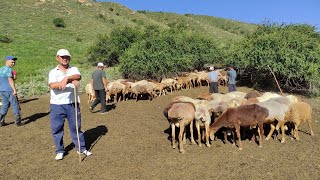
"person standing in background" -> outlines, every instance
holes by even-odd
[[[73,67],[69,65],[71,60],[71,56],[68,50],[64,49],[59,49],[56,55],[56,59],[58,63],[58,66],[51,70],[49,74],[49,78],[48,82],[50,89],[50,118],[51,128],[52,134],[56,149],[56,155],[55,160],[62,160],[65,152],[63,140],[64,132],[64,125],[65,119],[67,119],[72,141],[77,149],[79,149],[78,139],[77,134],[77,130],[79,134],[80,148],[80,152],[76,151],[87,156],[93,155],[90,151],[86,150],[84,135],[81,129],[81,116],[79,104],[77,107],[77,110],[75,110],[75,103],[80,103],[78,92],[74,93],[74,88],[78,87],[81,75],[77,67]],[[76,119],[78,122],[78,129],[76,129]],[[75,112],[77,114],[77,120]]]
[[[210,68],[209,66],[209,70],[210,72],[208,74],[210,83],[209,88],[209,93],[218,93],[218,81],[221,76],[219,72],[218,71],[214,71],[214,67],[212,65]]]
[[[89,110],[93,113],[93,109],[100,103],[101,103],[101,114],[105,114],[107,111],[106,100],[107,82],[106,78],[106,74],[104,70],[104,64],[101,62],[100,61],[97,65],[97,69],[92,73],[92,77],[91,81],[92,89],[94,90],[96,98],[91,105]]]
[[[15,124],[16,126],[20,126],[22,125],[21,121],[21,117],[19,107],[16,96],[17,96],[17,92],[13,78],[12,72],[12,68],[15,65],[17,58],[11,55],[5,58],[5,66],[1,67],[0,70],[0,94],[2,98],[2,106],[0,112],[0,126],[4,126],[5,124],[5,117],[11,104],[13,111],[15,120]]]
[[[234,69],[233,65],[228,65],[228,69],[227,73],[228,77],[228,90],[229,92],[236,91],[236,80],[237,74],[235,70]]]

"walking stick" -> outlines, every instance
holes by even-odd
[[[77,110],[77,102],[76,89],[76,85],[74,85],[74,92],[75,108],[75,113],[76,125],[76,129],[77,137],[78,145],[79,163],[81,163],[81,156],[80,145],[80,141],[78,127],[78,117],[77,113],[78,115]]]
[[[284,95],[280,87],[275,75],[269,66],[268,67],[271,72],[273,76],[280,91],[282,96],[284,96]]]

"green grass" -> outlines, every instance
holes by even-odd
[[[247,24],[224,19],[218,19],[214,17],[190,15],[180,15],[172,13],[165,13],[151,12],[141,13],[133,11],[122,5],[110,2],[97,2],[89,0],[83,4],[79,3],[78,0],[45,0],[43,4],[41,0],[12,0],[8,1],[2,1],[0,7],[1,14],[0,23],[0,35],[4,35],[13,40],[11,43],[0,43],[0,59],[10,54],[17,56],[18,60],[17,64],[14,68],[18,74],[17,84],[24,95],[32,95],[46,93],[47,83],[47,77],[50,69],[54,68],[57,64],[55,57],[56,51],[61,48],[66,48],[71,52],[72,58],[71,65],[78,66],[83,75],[83,83],[89,79],[92,66],[87,62],[86,55],[87,49],[96,41],[98,34],[106,34],[110,33],[112,29],[125,26],[133,27],[155,25],[164,28],[169,28],[168,24],[178,22],[186,24],[188,29],[215,37],[223,43],[230,41],[241,39],[243,35],[236,32],[229,31],[230,28],[236,27],[243,28],[243,31],[251,31],[256,25]],[[52,21],[56,18],[61,18],[65,22],[66,28],[56,28]],[[116,75],[110,77],[120,77],[115,68],[112,73]],[[221,27],[229,27],[228,31]]]

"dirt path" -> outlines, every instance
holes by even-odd
[[[65,126],[65,145],[68,153],[62,161],[55,161],[54,146],[50,131],[49,112],[49,96],[44,96],[27,100],[21,104],[25,125],[21,127],[16,127],[12,124],[0,128],[0,179],[75,179],[79,178],[88,179],[214,179],[320,179],[320,148],[319,101],[315,99],[303,99],[313,106],[314,113],[313,126],[315,137],[311,137],[307,125],[303,124],[299,133],[301,141],[290,140],[290,137],[286,136],[286,143],[282,144],[277,140],[266,141],[261,148],[247,140],[243,142],[244,150],[240,151],[229,143],[223,144],[220,140],[212,142],[212,147],[208,148],[204,146],[190,145],[190,141],[187,141],[186,154],[180,154],[178,149],[172,149],[168,133],[168,123],[162,112],[164,108],[172,98],[178,95],[187,95],[195,98],[199,93],[208,91],[206,87],[177,92],[151,101],[143,100],[136,102],[132,100],[118,103],[106,114],[88,112],[87,96],[81,95],[82,128],[85,133],[87,146],[93,152],[92,156],[86,158],[79,164],[78,157],[71,143],[68,126]],[[12,111],[10,109],[6,122],[12,122]],[[245,92],[249,89],[240,87],[238,90]],[[225,93],[225,88],[220,88]]]

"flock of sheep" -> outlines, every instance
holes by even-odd
[[[108,90],[106,96],[107,102],[112,100],[115,102],[119,100],[126,100],[131,98],[135,98],[137,102],[142,95],[147,96],[151,100],[156,97],[164,95],[168,93],[168,92],[172,92],[183,89],[189,89],[193,87],[198,87],[204,84],[209,86],[209,79],[208,72],[204,71],[196,72],[186,73],[182,76],[173,78],[163,78],[160,82],[143,80],[135,82],[129,81],[125,79],[120,79],[113,81],[109,82],[107,86]],[[85,88],[86,93],[89,98],[89,103],[93,101],[95,97],[94,98],[94,93],[92,90],[91,84],[87,84]],[[221,72],[221,77],[219,83],[226,85],[227,81],[226,72],[222,70],[217,70]]]
[[[200,94],[197,99],[185,96],[178,96],[172,99],[171,101],[164,110],[164,114],[167,118],[171,126],[172,134],[172,145],[175,149],[175,127],[180,127],[179,138],[179,148],[181,153],[184,153],[183,145],[186,141],[185,136],[185,127],[190,124],[191,143],[195,144],[193,133],[193,126],[194,122],[198,133],[198,145],[201,146],[201,139],[205,139],[206,146],[210,147],[209,136],[212,141],[214,138],[214,133],[221,128],[225,128],[233,133],[234,128],[236,132],[240,151],[242,148],[240,131],[240,127],[249,127],[249,129],[254,129],[258,126],[258,133],[260,137],[259,146],[261,146],[264,138],[264,129],[263,124],[270,124],[270,131],[265,140],[271,139],[275,129],[281,129],[282,133],[281,143],[285,143],[285,132],[286,128],[285,123],[290,122],[294,124],[294,130],[293,137],[299,141],[298,130],[300,123],[305,121],[308,123],[312,137],[314,134],[311,127],[312,115],[312,110],[310,105],[304,102],[299,101],[297,97],[293,95],[282,96],[275,93],[267,92],[262,94],[256,91],[245,93],[236,91],[225,94],[213,93],[214,94],[206,93]],[[199,131],[202,129],[202,137]]]
[[[242,149],[240,134],[240,127],[248,127],[255,130],[258,125],[258,133],[260,137],[259,146],[261,146],[264,134],[263,124],[270,124],[270,131],[265,140],[267,140],[271,138],[275,130],[281,129],[282,135],[281,142],[285,143],[285,131],[287,127],[285,123],[290,122],[294,124],[294,131],[293,136],[299,141],[298,130],[300,123],[305,121],[308,123],[312,137],[314,134],[311,127],[312,115],[312,110],[309,104],[300,101],[297,97],[292,95],[282,96],[275,93],[267,92],[262,94],[256,91],[247,93],[241,92],[231,92],[226,94],[212,93],[201,93],[197,99],[185,96],[177,96],[170,102],[164,110],[164,114],[167,118],[170,124],[172,133],[172,145],[175,149],[175,131],[176,127],[180,127],[179,138],[179,144],[180,152],[184,154],[183,144],[186,140],[185,127],[190,124],[191,143],[195,144],[193,136],[193,129],[194,123],[197,130],[198,136],[198,145],[201,146],[201,141],[200,136],[205,142],[206,146],[210,147],[209,137],[213,140],[214,134],[218,129],[226,127],[226,132],[231,133],[235,129],[239,142],[239,149]],[[208,71],[186,73],[182,76],[174,78],[167,78],[163,79],[159,82],[142,80],[141,81],[133,82],[123,79],[112,81],[108,83],[108,90],[106,94],[106,101],[115,101],[113,102],[135,98],[137,102],[143,95],[151,100],[157,96],[161,96],[173,91],[184,89],[189,89],[193,87],[198,87],[202,85],[209,85]],[[94,100],[94,93],[90,84],[87,84],[85,89],[89,99],[88,104]],[[219,69],[221,76],[218,84],[227,84],[227,80],[226,73]]]

